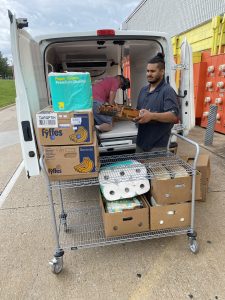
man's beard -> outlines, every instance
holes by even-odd
[[[148,79],[148,81],[150,84],[154,84],[160,82],[161,81],[161,77],[157,77],[159,78],[152,79]]]

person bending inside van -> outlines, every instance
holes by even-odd
[[[177,96],[174,90],[169,84],[165,82],[165,63],[163,53],[159,53],[148,62],[146,74],[149,84],[141,89],[138,99],[137,108],[140,112],[139,117],[134,119],[138,124],[138,132],[136,144],[136,152],[145,152],[165,149],[167,146],[172,127],[178,120],[179,110]]]
[[[111,131],[113,126],[112,125],[113,117],[99,114],[98,109],[100,105],[107,103],[111,105],[115,105],[115,99],[117,90],[120,88],[123,90],[129,89],[130,85],[129,79],[128,79],[121,75],[116,75],[118,76],[111,77],[107,77],[99,81],[98,81],[92,85],[93,99],[93,110],[96,127],[100,132],[104,132]]]

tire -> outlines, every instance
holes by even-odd
[[[197,254],[199,251],[199,247],[197,242],[196,239],[191,239],[189,245],[189,247],[192,253]]]

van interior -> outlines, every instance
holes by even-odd
[[[119,90],[116,97],[116,103],[121,104],[128,105],[136,109],[137,100],[140,89],[147,84],[146,75],[146,65],[149,60],[159,52],[163,51],[162,45],[157,41],[153,39],[144,40],[138,39],[123,40],[122,38],[117,36],[115,39],[99,39],[96,37],[91,40],[59,41],[50,44],[45,51],[45,75],[47,80],[49,72],[90,72],[92,82],[108,76],[114,76],[118,74],[122,74],[130,79],[131,84],[131,88],[125,92]],[[115,121],[112,131],[98,135],[100,139],[99,145],[100,152],[105,152],[120,151],[128,149],[135,149],[137,130],[135,123],[131,121]]]

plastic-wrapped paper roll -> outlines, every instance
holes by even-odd
[[[141,195],[148,192],[150,188],[150,183],[148,179],[138,179],[140,180],[136,180],[135,183],[135,190],[137,194],[137,195]]]
[[[147,171],[144,165],[140,164],[134,164],[132,171],[133,174],[131,175],[134,175],[135,177],[139,176],[137,177],[143,177],[147,176]]]
[[[104,184],[109,184],[116,181],[117,180],[119,175],[118,170],[108,169],[104,169],[100,171],[99,176],[99,183],[103,185]]]
[[[130,183],[131,182],[126,181],[125,182],[121,182],[118,184],[118,188],[121,195],[121,198],[131,198],[135,196],[136,195],[135,186]]]
[[[100,185],[100,188],[106,200],[111,201],[119,200],[121,197],[120,190],[119,192],[118,185],[111,183],[113,184],[108,184]]]

